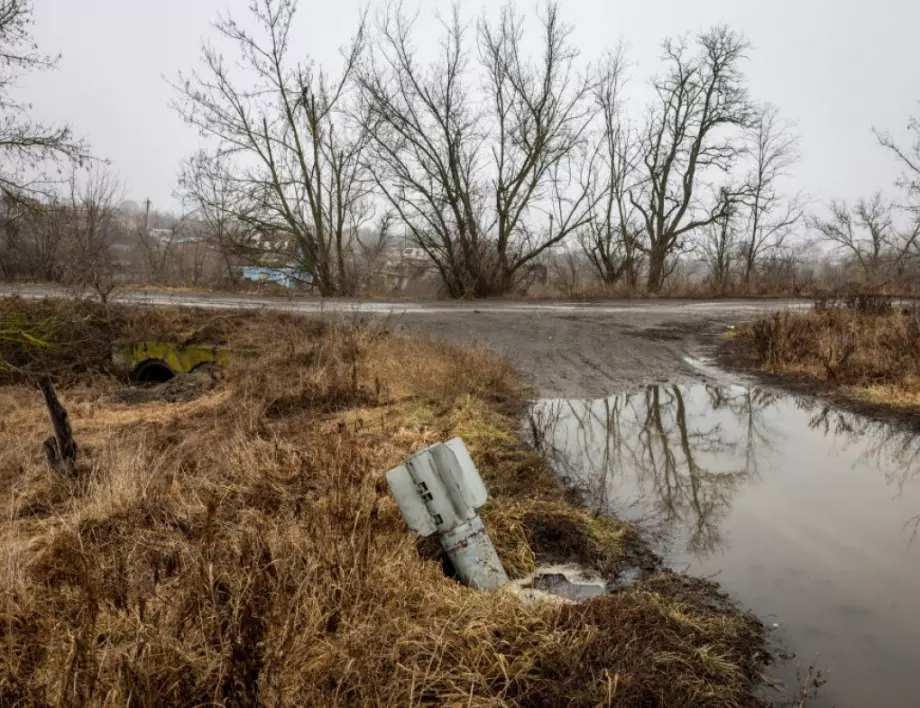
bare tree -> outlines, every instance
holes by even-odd
[[[537,61],[524,55],[524,20],[506,5],[495,23],[482,18],[477,25],[478,62],[473,61],[468,29],[461,23],[457,6],[444,26],[438,58],[430,64],[420,62],[413,49],[414,19],[406,16],[399,5],[389,7],[378,22],[380,39],[362,72],[362,87],[372,126],[373,166],[377,184],[415,241],[435,264],[448,292],[454,297],[504,294],[526,281],[541,253],[566,239],[590,220],[590,199],[586,184],[592,170],[584,139],[595,109],[589,99],[590,79],[576,73],[577,52],[570,42],[570,30],[561,22],[557,4],[547,4],[540,18],[542,51]],[[477,78],[483,82],[486,100],[480,103],[473,85]]]
[[[869,286],[878,286],[884,274],[883,269],[886,265],[900,267],[917,237],[917,233],[905,234],[896,229],[891,207],[878,192],[870,200],[860,200],[852,210],[843,202],[832,202],[830,206],[830,218],[813,217],[810,222],[811,227],[817,231],[822,239],[849,256],[858,264]]]
[[[205,44],[202,49],[203,69],[180,82],[176,108],[187,121],[217,143],[217,155],[226,163],[238,206],[230,214],[255,229],[278,236],[279,256],[293,258],[308,278],[326,295],[346,293],[352,288],[346,273],[357,229],[374,214],[368,197],[371,186],[362,155],[368,139],[365,122],[352,120],[348,99],[356,66],[366,44],[363,16],[344,58],[344,68],[332,79],[309,58],[292,58],[291,38],[297,6],[296,0],[251,0],[249,8],[254,31],[248,30],[229,17],[221,18],[215,26],[219,36],[234,45],[242,75],[233,76],[233,67],[213,45]]]
[[[101,166],[86,171],[74,171],[63,188],[41,200],[19,196],[5,200],[6,210],[15,212],[4,225],[7,256],[19,274],[46,281],[60,282],[80,288],[92,287],[105,298],[113,290],[115,271],[112,260],[112,244],[120,228],[115,205],[120,188],[116,180]]]
[[[595,267],[588,256],[580,251],[567,249],[555,254],[549,259],[547,277],[552,279],[555,288],[561,291],[566,298],[577,296],[585,273],[590,273]]]
[[[701,256],[708,269],[712,284],[718,294],[723,296],[732,286],[732,276],[739,258],[742,254],[744,248],[739,248],[739,232],[734,214],[728,212],[717,220],[707,225],[703,230],[704,236],[701,245]]]
[[[375,285],[385,280],[382,271],[384,267],[385,255],[393,240],[392,227],[394,219],[392,211],[387,211],[382,216],[373,229],[366,229],[356,235],[356,257],[353,262],[354,272],[354,280],[361,291],[366,292],[372,290]]]
[[[874,129],[874,133],[882,146],[896,156],[902,168],[903,172],[898,184],[907,192],[908,198],[914,207],[920,208],[920,118],[913,116],[908,119],[907,129],[910,136],[910,142],[907,146],[899,144],[889,133]]]
[[[151,210],[152,203],[148,198],[145,202],[145,209],[141,218],[135,226],[135,234],[149,278],[156,284],[164,284],[168,282],[177,244],[186,226],[186,217],[164,219]],[[160,224],[165,221],[165,225],[154,226],[154,222]]]
[[[33,8],[30,0],[0,0],[0,157],[2,164],[0,171],[0,193],[9,198],[20,199],[26,197],[33,199],[46,195],[50,179],[41,166],[59,159],[81,162],[88,158],[87,146],[73,138],[72,130],[66,126],[54,126],[35,121],[28,115],[28,106],[16,101],[10,93],[19,77],[24,73],[52,69],[56,64],[56,58],[38,53],[31,34]]]
[[[92,287],[103,301],[107,301],[116,284],[111,249],[119,225],[116,205],[120,195],[120,185],[112,175],[102,168],[97,167],[82,176],[76,173],[71,176],[67,196],[51,207],[62,211],[67,231],[65,279],[71,284],[83,287]]]
[[[28,276],[42,281],[59,282],[63,278],[69,218],[61,208],[49,207],[47,203],[19,196],[12,199],[18,206],[18,218],[9,224],[7,232],[12,240]]]
[[[647,287],[652,293],[660,290],[666,277],[669,260],[684,248],[689,234],[719,220],[744,194],[743,188],[731,186],[727,178],[744,154],[741,130],[751,125],[754,112],[741,69],[748,45],[742,37],[726,27],[717,27],[697,37],[698,53],[692,54],[687,42],[669,40],[664,43],[664,59],[668,66],[667,73],[653,81],[656,97],[641,135],[642,181],[630,194],[631,202],[641,214],[645,232],[644,247],[648,257]]]
[[[579,233],[580,243],[591,265],[603,282],[611,286],[623,280],[631,290],[637,285],[642,255],[641,251],[642,227],[636,208],[629,199],[630,190],[637,188],[639,157],[635,132],[624,117],[623,98],[625,59],[623,49],[620,47],[609,55],[603,72],[593,89],[593,94],[601,119],[601,145],[598,162],[600,176],[594,183],[597,193],[594,209],[588,222]]]
[[[788,197],[781,192],[781,180],[788,175],[790,169],[800,158],[797,136],[793,132],[793,124],[781,119],[777,108],[771,104],[764,104],[758,110],[749,135],[749,153],[753,164],[748,179],[749,192],[743,200],[747,221],[741,246],[742,256],[742,281],[745,287],[749,286],[757,265],[768,252],[779,249],[790,232],[804,217],[803,198],[801,194]]]
[[[20,195],[12,196],[4,195],[5,217],[3,232],[4,269],[8,278],[13,275],[52,282],[61,279],[60,265],[65,235],[64,223],[56,211],[47,209],[44,203]]]
[[[179,187],[188,212],[201,223],[206,235],[206,241],[220,257],[225,278],[234,285],[239,278],[237,266],[241,258],[250,261],[264,252],[253,243],[252,220],[245,211],[246,203],[239,199],[234,179],[225,162],[202,151],[185,162],[180,174]]]
[[[902,224],[900,236],[902,256],[899,265],[902,270],[909,260],[920,259],[920,118],[914,116],[908,119],[908,131],[910,135],[909,146],[900,145],[888,132],[874,131],[881,145],[897,157],[903,171],[896,185],[904,191],[906,199],[896,207],[898,221]]]
[[[41,200],[52,195],[51,189],[58,180],[49,175],[50,164],[62,160],[80,163],[88,158],[88,147],[82,142],[74,139],[70,127],[49,125],[32,119],[29,115],[29,106],[16,101],[12,94],[18,78],[28,72],[54,69],[57,58],[39,53],[31,34],[33,8],[30,0],[0,0],[0,195],[4,201],[3,219],[0,225],[0,254],[5,254],[8,259],[14,254],[19,262],[17,268],[30,271],[33,277],[52,278],[57,276],[57,251],[62,235],[60,230],[39,232]],[[14,269],[8,260],[0,268],[5,277],[9,277]]]

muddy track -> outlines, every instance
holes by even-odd
[[[509,358],[521,371],[540,397],[548,398],[596,398],[650,383],[675,382],[701,378],[700,371],[685,360],[729,325],[752,317],[749,311],[724,311],[709,314],[704,310],[687,311],[682,318],[669,311],[657,312],[653,306],[646,310],[599,314],[561,315],[550,312],[516,313],[494,313],[484,310],[473,312],[459,311],[445,315],[404,314],[397,321],[403,330],[463,344],[478,344]]]

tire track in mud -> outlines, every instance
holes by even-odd
[[[600,398],[650,383],[705,378],[686,363],[689,347],[706,329],[714,326],[711,320],[696,313],[674,326],[674,312],[667,313],[668,323],[646,312],[625,312],[604,316],[561,316],[548,313],[530,314],[513,314],[457,311],[446,315],[424,316],[407,313],[400,318],[399,326],[406,330],[461,344],[478,344],[510,359],[534,387],[538,396],[545,398]]]

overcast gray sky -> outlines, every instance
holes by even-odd
[[[746,1],[738,0],[660,0],[654,3],[619,0],[560,0],[564,19],[575,27],[574,39],[588,58],[598,57],[621,37],[629,44],[633,81],[642,82],[655,70],[661,39],[725,22],[744,33],[754,46],[747,69],[753,96],[776,103],[786,117],[797,120],[804,158],[796,171],[794,187],[807,192],[818,202],[836,198],[852,199],[888,187],[898,170],[876,143],[870,131],[873,124],[903,134],[908,114],[920,112],[920,3],[915,0],[800,0]],[[35,37],[42,51],[63,53],[58,71],[23,78],[18,98],[32,103],[35,118],[68,123],[91,143],[96,155],[109,159],[125,186],[126,197],[141,200],[148,196],[162,209],[177,206],[172,197],[179,161],[199,148],[199,136],[168,107],[174,92],[166,81],[197,66],[201,38],[214,35],[209,23],[224,10],[243,20],[248,0],[35,0]],[[300,47],[320,62],[333,62],[353,31],[362,0],[300,0]],[[434,27],[434,8],[448,3],[425,1],[421,21]],[[461,10],[472,18],[485,5],[461,0]],[[538,4],[524,0],[517,7],[528,12]]]

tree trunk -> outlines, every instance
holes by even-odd
[[[636,290],[639,280],[639,261],[636,256],[634,251],[630,251],[627,256],[624,265],[624,271],[626,282],[627,292],[631,294]]]
[[[664,250],[653,248],[649,254],[647,285],[648,292],[655,294],[659,293],[663,285],[665,273],[665,263],[667,254]]]

